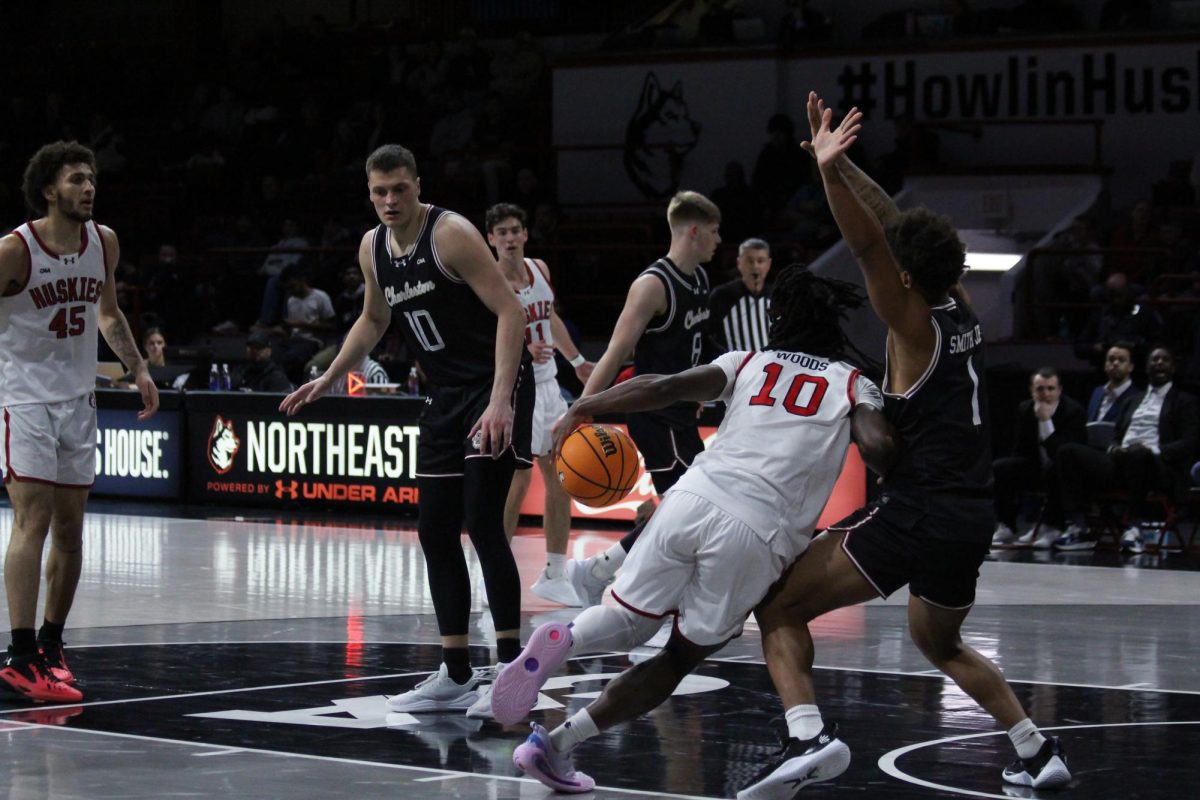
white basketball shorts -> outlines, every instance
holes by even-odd
[[[532,440],[531,453],[536,456],[549,454],[552,445],[551,428],[555,421],[568,411],[568,406],[563,397],[557,380],[551,379],[536,383],[536,398],[533,415]]]
[[[704,646],[720,644],[741,633],[743,622],[790,563],[807,548],[808,539],[799,540],[779,534],[767,542],[749,527],[703,498],[685,491],[673,490],[668,493],[624,563],[611,592],[615,600],[634,613],[658,619],[676,613],[679,632],[692,643]]]
[[[32,481],[70,488],[89,488],[95,481],[95,452],[97,440],[97,421],[94,395],[89,393],[74,399],[50,404],[23,404],[4,407],[0,413],[0,464],[4,480]]]

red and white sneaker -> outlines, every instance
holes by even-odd
[[[74,703],[82,700],[83,696],[80,691],[62,682],[52,673],[40,653],[28,656],[18,656],[13,654],[10,648],[0,670],[0,683],[6,686],[12,691],[34,701],[60,703]]]
[[[74,686],[77,681],[67,665],[62,642],[39,641],[39,649],[51,673],[59,680],[69,686]]]

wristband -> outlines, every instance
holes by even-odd
[[[585,363],[586,363],[586,358],[581,352],[574,358],[569,360],[570,366],[577,368]]]

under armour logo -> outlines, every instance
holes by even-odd
[[[407,267],[408,263],[408,256],[403,256],[401,257],[396,257],[392,258],[392,263],[394,268],[398,269],[402,269]]]
[[[828,735],[821,735],[818,739],[818,743],[823,745],[828,744],[831,740]]]
[[[292,500],[298,499],[298,481],[294,480],[285,483],[283,480],[277,480],[275,494],[276,498],[282,498],[286,494]]]
[[[74,265],[76,261],[76,256],[62,256],[61,260],[64,265]]]

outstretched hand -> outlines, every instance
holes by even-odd
[[[824,168],[832,164],[847,151],[857,138],[857,134],[861,127],[862,114],[856,107],[851,110],[836,128],[831,129],[832,109],[821,108],[821,101],[816,98],[814,106],[815,93],[809,97],[810,121],[814,110],[820,114],[819,123],[813,134],[812,140],[801,143],[802,147],[816,158],[819,167]]]
[[[286,396],[279,406],[279,410],[289,416],[293,416],[300,411],[303,407],[328,393],[330,389],[330,384],[327,376],[322,376],[304,384]]]

